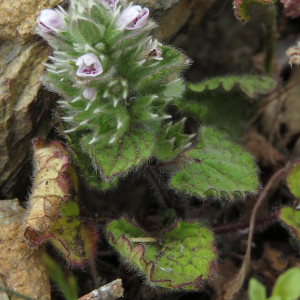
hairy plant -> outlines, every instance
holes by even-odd
[[[37,20],[39,34],[53,47],[53,54],[46,65],[47,71],[43,79],[45,87],[60,94],[58,113],[61,119],[60,130],[73,162],[90,186],[105,190],[117,185],[120,177],[140,168],[148,171],[161,193],[168,196],[167,206],[179,212],[176,200],[185,193],[205,200],[216,199],[223,201],[244,200],[248,194],[257,193],[259,185],[257,167],[251,155],[235,142],[235,136],[241,136],[246,109],[245,104],[273,91],[278,83],[267,76],[236,76],[212,78],[198,84],[185,84],[181,73],[190,65],[190,60],[180,51],[157,41],[150,34],[152,29],[157,26],[149,17],[148,8],[126,3],[122,0],[71,0],[69,11],[65,11],[60,7],[54,10],[43,10]],[[142,275],[148,284],[174,290],[198,290],[204,281],[212,278],[216,270],[217,253],[212,231],[197,220],[172,220],[168,228],[149,232],[127,216],[107,222],[105,233],[109,243],[119,252],[121,257]],[[68,203],[64,204],[65,195],[61,195],[63,205],[54,220],[48,220],[49,226],[42,232],[49,235],[53,224],[68,213]],[[248,13],[248,5],[254,2],[270,5],[273,1],[236,1],[236,11]],[[191,132],[186,129],[187,116],[202,122]],[[174,106],[182,117],[176,118],[170,114],[170,105]],[[39,240],[24,232],[28,240],[37,244]],[[66,149],[50,143],[49,148],[57,147],[65,156]],[[76,221],[80,221],[80,212],[73,216]],[[90,232],[91,240],[96,241],[90,226]],[[228,112],[222,125],[224,110]],[[219,103],[222,97],[222,110]]]

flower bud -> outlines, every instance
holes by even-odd
[[[83,97],[89,100],[91,100],[95,95],[97,91],[95,88],[87,88],[85,89],[84,89],[83,93]]]
[[[101,74],[103,71],[102,65],[101,64],[97,57],[92,53],[88,53],[84,55],[79,57],[76,61],[76,65],[78,66],[78,71],[77,69],[76,75],[80,77],[94,77]]]
[[[64,20],[62,16],[55,10],[49,9],[45,9],[43,10],[42,10],[39,16],[36,20],[40,29],[45,32],[50,32],[55,30],[56,29],[62,29],[64,25]]]
[[[127,8],[123,11],[122,12],[117,20],[116,24],[117,28],[121,29],[125,28],[129,30],[137,29],[142,27],[146,22],[149,15],[149,10],[148,8],[144,8],[142,9],[140,5],[135,5]]]

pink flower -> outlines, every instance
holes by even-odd
[[[113,7],[120,1],[118,0],[101,0],[101,2],[102,2],[104,6],[109,7]]]
[[[116,24],[117,28],[121,29],[125,28],[129,30],[140,28],[145,24],[149,15],[149,10],[148,8],[144,8],[142,9],[140,5],[135,5],[127,8],[123,11],[122,12],[117,20]]]
[[[62,16],[55,10],[49,9],[45,9],[43,10],[42,10],[39,16],[36,21],[37,21],[38,25],[42,31],[46,32],[50,32],[55,30],[56,29],[62,29],[64,26],[64,20]]]
[[[93,88],[87,88],[85,89],[84,89],[83,93],[83,97],[90,100],[94,97],[97,91],[97,89]]]
[[[76,65],[78,66],[78,71],[77,69],[76,75],[80,77],[94,77],[101,74],[103,71],[102,65],[101,64],[97,57],[92,53],[88,53],[84,55],[79,57],[76,61]]]

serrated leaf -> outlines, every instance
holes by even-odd
[[[296,210],[291,207],[285,207],[280,209],[278,216],[284,226],[289,230],[291,234],[299,240],[300,240],[300,211],[298,210]]]
[[[214,90],[221,87],[226,91],[230,91],[234,88],[239,88],[244,94],[250,98],[254,98],[261,94],[262,95],[267,94],[273,91],[277,87],[277,82],[273,78],[264,76],[258,76],[248,75],[246,76],[237,76],[219,77],[215,77],[196,84],[188,83],[187,87],[193,91],[198,92],[202,92],[206,90]]]
[[[200,227],[199,223],[195,221],[184,222],[178,221],[169,229],[163,233],[161,240],[157,243],[148,243],[134,242],[131,238],[144,238],[148,235],[140,229],[134,224],[123,218],[108,223],[105,230],[108,239],[110,243],[120,254],[127,262],[144,274],[148,284],[155,285],[162,287],[171,289],[196,290],[202,285],[203,281],[211,278],[214,274],[216,270],[217,251],[213,243],[214,239],[213,233],[209,229]]]
[[[184,96],[176,101],[177,107],[185,113],[185,114],[198,119],[202,125],[209,125],[217,127],[220,129],[225,129],[236,137],[242,136],[245,121],[249,110],[248,101],[245,101],[245,97],[242,97],[238,94],[222,94],[224,95],[207,93],[206,95],[199,97],[198,93],[190,91],[187,91]]]
[[[271,5],[275,3],[277,1],[275,0],[234,0],[233,3],[234,12],[237,19],[243,22],[247,22],[251,19],[250,15],[250,11],[251,5],[257,4],[262,5]]]
[[[246,152],[239,146],[227,140],[226,136],[210,127],[205,127],[201,129],[201,138],[197,147],[188,151],[181,156],[179,170],[172,176],[170,184],[171,187],[202,198],[208,197],[232,199],[238,197],[243,198],[247,193],[256,193],[258,185],[257,168],[251,155]]]
[[[300,268],[296,267],[294,267],[285,272],[284,274],[280,275],[276,282],[272,292],[272,297],[277,297],[282,300],[295,300],[299,299],[300,295]]]
[[[124,134],[120,139],[110,143],[100,141],[93,143],[91,148],[89,143],[93,136],[89,135],[83,138],[82,143],[85,150],[89,152],[94,162],[98,167],[103,175],[108,179],[110,179],[121,173],[125,173],[134,167],[136,167],[151,157],[154,147],[154,138],[152,133],[146,130],[133,130]]]
[[[300,161],[295,161],[290,168],[288,172],[286,181],[289,188],[293,195],[298,199],[300,199]]]
[[[175,100],[175,103],[179,109],[183,111],[187,114],[197,118],[203,125],[209,125],[216,126],[220,129],[225,130],[231,133],[236,137],[238,137],[242,135],[245,122],[249,116],[249,97],[253,97],[259,95],[259,93],[268,93],[277,86],[274,80],[267,77],[261,81],[261,77],[257,76],[246,76],[242,77],[232,76],[223,78],[219,77],[210,79],[198,84],[188,84],[188,89],[182,97]]]
[[[255,278],[251,278],[249,282],[249,287],[248,291],[249,297],[250,300],[265,300],[267,299],[266,294],[266,289],[263,284],[262,284],[257,280]]]
[[[182,132],[185,120],[184,118],[182,121],[175,124],[171,122],[162,127],[158,133],[156,139],[155,152],[154,154],[157,159],[163,161],[169,161],[173,159],[181,152],[190,146],[191,144],[190,142],[191,136],[183,133]]]

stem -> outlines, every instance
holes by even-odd
[[[224,286],[225,291],[224,299],[233,299],[234,295],[242,288],[244,281],[245,277],[248,272],[250,262],[252,241],[255,223],[255,219],[256,213],[259,207],[265,198],[268,192],[272,186],[275,180],[283,174],[287,172],[288,168],[286,167],[279,170],[271,177],[257,201],[252,212],[250,220],[249,233],[247,243],[247,248],[246,253],[244,257],[243,263],[237,274],[230,280],[225,283]]]
[[[169,208],[173,208],[176,212],[178,217],[184,218],[185,214],[185,208],[182,201],[181,200],[180,196],[175,194],[171,189],[166,186],[166,180],[152,167],[146,169],[153,183],[156,187],[161,196]]]
[[[249,228],[250,223],[250,219],[244,219],[242,220],[234,221],[229,223],[212,225],[212,228],[215,234],[220,235],[230,233]],[[274,222],[278,220],[278,217],[277,212],[274,212],[269,214],[257,217],[255,220],[255,227],[258,226],[266,224],[264,223]]]
[[[279,36],[276,26],[276,21],[277,9],[275,6],[271,6],[266,9],[266,17],[267,35],[269,32],[269,38],[267,44],[266,54],[265,59],[265,69],[267,74],[270,75],[272,71],[272,66],[273,62],[274,52],[277,42],[277,40]]]

